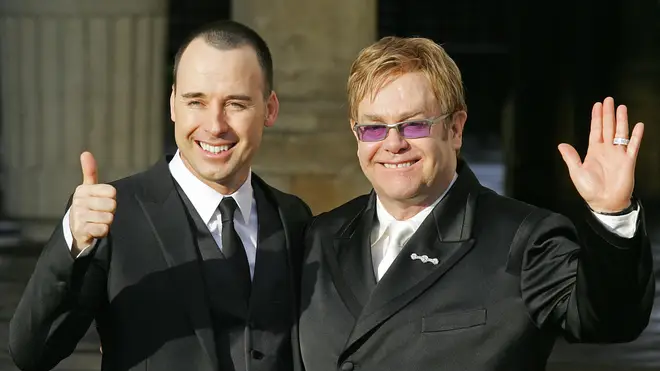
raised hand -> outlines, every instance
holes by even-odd
[[[577,190],[582,197],[594,211],[610,213],[622,211],[630,205],[634,184],[634,177],[636,161],[644,130],[644,123],[636,124],[629,139],[628,117],[627,108],[623,105],[619,106],[615,112],[613,99],[609,97],[602,102],[594,104],[592,111],[591,129],[589,139],[589,146],[583,162],[577,152],[570,144],[561,143],[558,148],[567,166],[571,178]],[[615,138],[619,141],[625,142],[630,139],[628,144],[615,144]]]
[[[107,236],[113,219],[116,206],[116,190],[113,186],[106,184],[98,184],[97,169],[96,161],[90,152],[83,152],[80,157],[83,179],[82,184],[77,187],[74,193],[69,214],[69,224],[73,238],[72,252],[77,253],[90,246],[94,239]]]

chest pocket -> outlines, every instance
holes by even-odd
[[[427,333],[447,331],[470,328],[483,325],[486,323],[487,315],[486,309],[477,309],[461,312],[437,314],[422,318],[422,332]]]

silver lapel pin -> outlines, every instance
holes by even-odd
[[[433,264],[433,265],[437,265],[439,262],[437,258],[430,258],[426,255],[417,255],[416,253],[412,253],[410,256],[412,260],[419,260],[425,263],[429,262]]]

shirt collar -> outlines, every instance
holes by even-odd
[[[251,182],[251,170],[246,180],[237,191],[229,195],[223,195],[206,184],[196,177],[185,165],[180,156],[178,149],[169,164],[169,168],[172,175],[191,202],[194,207],[205,224],[209,224],[221,201],[225,197],[233,197],[237,204],[244,223],[248,222],[252,210],[253,194],[253,188]]]
[[[435,206],[441,201],[452,187],[458,176],[456,173],[449,185],[443,194],[430,205],[421,210],[421,211],[409,219],[402,221],[397,220],[386,210],[378,196],[376,198],[376,215],[377,219],[376,222],[377,226],[373,229],[371,237],[372,245],[378,242],[384,235],[391,223],[407,223],[412,227],[413,231],[417,230],[432,211]]]

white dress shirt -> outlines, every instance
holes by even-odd
[[[376,277],[376,281],[379,281],[394,261],[390,259],[384,259],[387,253],[387,248],[391,238],[389,231],[395,228],[401,229],[401,226],[393,226],[396,224],[407,224],[408,236],[403,242],[402,247],[407,241],[417,230],[436,205],[443,199],[455,182],[457,178],[457,174],[455,174],[446,191],[434,202],[409,219],[401,221],[397,220],[386,210],[378,196],[376,200],[376,220],[372,228],[371,239],[372,264]]]
[[[391,253],[388,249],[390,236],[389,231],[393,229],[401,229],[401,226],[394,226],[394,224],[407,224],[409,232],[407,238],[403,242],[401,249],[405,243],[417,230],[432,211],[435,206],[443,199],[458,177],[455,175],[447,190],[431,205],[421,210],[420,212],[409,219],[401,221],[397,220],[386,210],[378,197],[376,201],[376,214],[377,218],[372,229],[371,236],[371,243],[372,263],[377,282],[380,280],[394,260],[388,257]],[[625,215],[616,216],[599,214],[594,212],[594,214],[609,231],[625,238],[630,238],[634,236],[636,229],[639,207],[637,210]]]
[[[230,195],[222,195],[198,179],[184,164],[178,150],[169,164],[169,169],[174,179],[179,185],[209,230],[217,244],[222,251],[222,224],[220,212],[218,206],[224,197],[233,197],[238,205],[238,209],[234,216],[234,225],[245,249],[250,269],[251,276],[253,277],[258,237],[258,222],[256,206],[251,179],[251,171],[246,180],[236,192]],[[69,224],[69,214],[68,210],[63,219],[63,229],[66,242],[71,250],[73,239]],[[89,251],[88,247],[77,256],[82,256]]]

